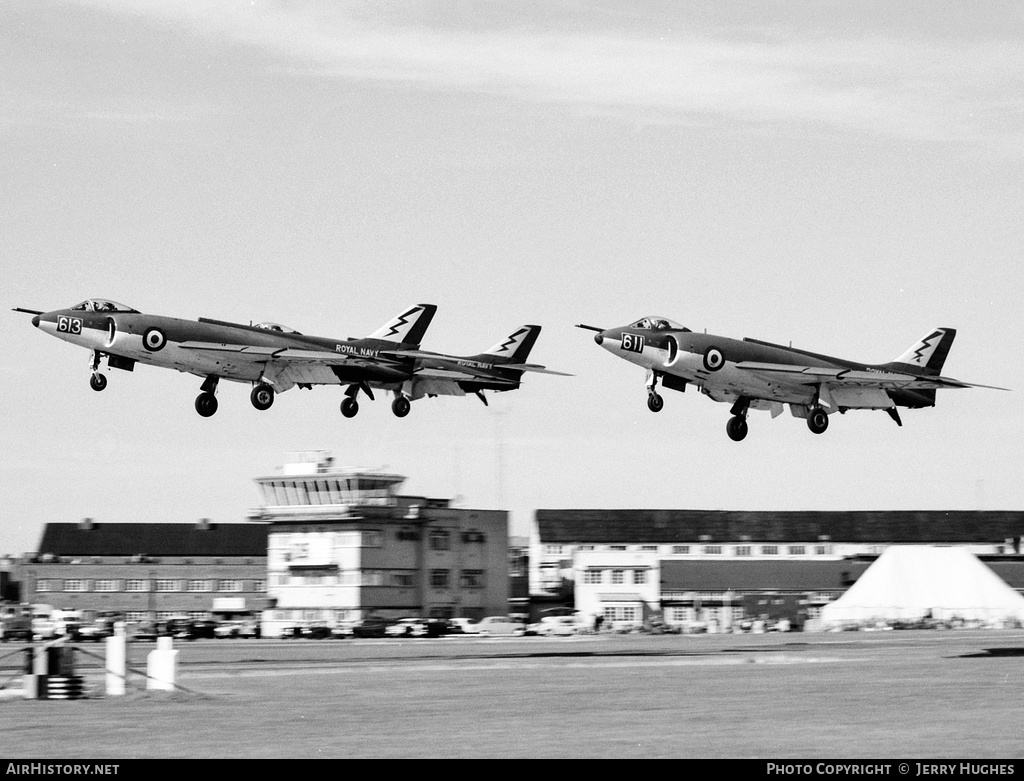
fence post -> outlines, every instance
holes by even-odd
[[[114,624],[114,634],[105,639],[106,647],[106,673],[105,677],[106,687],[107,696],[122,696],[126,693],[127,671],[127,656],[126,647],[127,641],[124,622],[119,621]]]

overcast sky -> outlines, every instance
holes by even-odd
[[[0,313],[2,414],[0,554],[34,550],[46,522],[241,521],[259,501],[251,478],[272,473],[292,450],[329,449],[338,463],[407,474],[406,492],[459,499],[461,506],[511,509],[513,533],[526,533],[535,508],[584,507],[747,509],[1022,509],[1021,290],[1024,286],[1024,17],[1018,3],[489,1],[302,2],[39,1],[0,3]],[[411,303],[439,305],[424,348],[462,354],[480,352],[525,322],[544,326],[531,359],[576,376],[527,375],[520,391],[492,396],[489,408],[473,397],[424,399],[402,420],[379,398],[345,420],[336,385],[282,394],[267,413],[253,409],[246,385],[221,383],[217,416],[203,420],[192,407],[201,379],[152,367],[110,372],[107,391],[90,390],[87,351],[46,336],[10,307],[55,309],[103,296],[158,315],[280,322],[306,333],[335,337],[366,336]],[[904,412],[902,429],[880,412],[850,412],[815,437],[801,420],[752,412],[748,439],[736,444],[725,435],[728,408],[696,393],[666,392],[663,412],[647,411],[643,371],[604,352],[575,323],[613,327],[653,313],[711,333],[761,338],[865,362],[890,361],[937,325],[959,329],[944,375],[1016,389],[942,391],[934,409]]]

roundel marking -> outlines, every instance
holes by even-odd
[[[723,367],[725,363],[725,359],[723,354],[717,347],[710,347],[704,352],[703,363],[705,368],[710,371],[717,371]]]
[[[151,327],[144,332],[143,339],[143,343],[146,349],[153,352],[161,350],[166,345],[166,338],[164,334],[159,328]]]

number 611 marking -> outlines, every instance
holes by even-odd
[[[622,333],[621,348],[624,351],[629,351],[638,353],[642,353],[645,345],[645,336],[628,333]]]
[[[82,319],[74,317],[60,316],[57,322],[57,331],[74,334],[80,334],[82,329]]]

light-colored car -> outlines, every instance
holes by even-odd
[[[476,626],[479,634],[485,636],[521,636],[525,634],[525,625],[506,616],[489,616],[482,619]]]
[[[585,631],[586,627],[574,616],[546,616],[536,623],[529,626],[526,633],[541,636],[568,636],[578,634]]]
[[[425,619],[415,618],[403,618],[397,622],[386,627],[385,631],[385,635],[389,637],[421,637],[427,634],[427,623]]]

